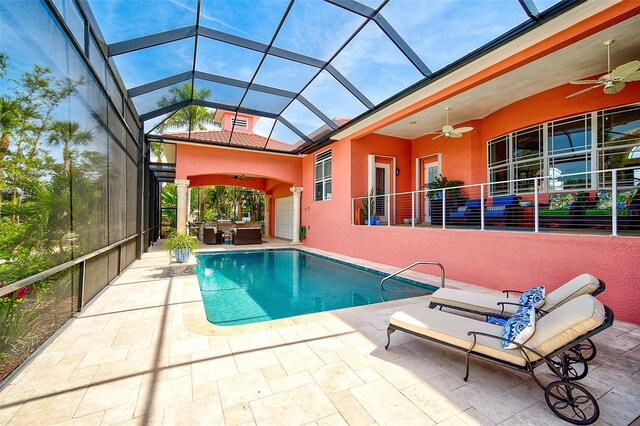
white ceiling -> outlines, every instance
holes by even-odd
[[[445,107],[450,105],[450,124],[454,124],[482,118],[514,102],[571,81],[607,72],[607,59],[606,48],[603,44],[606,40],[615,39],[611,47],[611,68],[640,58],[640,15],[608,28],[576,43],[446,100],[378,130],[375,133],[409,139],[414,139],[430,132],[439,131],[446,121]],[[624,90],[637,90],[640,102],[640,83],[631,83]],[[576,91],[583,89],[589,86],[576,86]],[[589,93],[580,96],[589,96]]]

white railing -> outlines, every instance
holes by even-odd
[[[572,230],[579,233],[604,233],[616,235],[621,231],[626,235],[640,235],[640,167],[548,176],[436,189],[424,189],[415,191],[381,195],[372,195],[352,198],[352,225],[422,227],[514,230],[540,232],[551,232],[555,230]]]

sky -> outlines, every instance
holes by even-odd
[[[438,70],[525,21],[527,17],[517,0],[389,0],[380,12],[432,71]],[[304,88],[302,95],[330,118],[353,118],[366,111],[366,107],[327,72],[316,68],[268,55],[265,61],[261,53],[200,37],[198,37],[196,70],[297,92]],[[424,78],[375,23],[369,22],[332,61],[332,65],[375,105]],[[354,31],[364,23],[364,18],[321,0],[296,0],[274,42],[274,46],[325,61],[330,59]],[[195,24],[197,0],[88,0],[108,44]],[[271,41],[289,1],[285,0],[202,0],[200,25],[267,44]],[[192,69],[195,46],[195,37],[118,56],[113,59],[128,89]],[[244,90],[197,80],[196,87],[209,87],[212,91],[211,101],[233,105],[242,100],[245,107],[279,114],[304,133],[309,134],[325,123],[301,103],[278,96],[252,91],[243,98]],[[162,89],[133,99],[140,114],[155,109],[157,100],[169,89]],[[272,137],[295,144],[300,138],[284,126],[277,124]],[[272,120],[260,120],[256,130],[266,136],[274,125]],[[540,11],[557,2],[553,0],[534,0]],[[360,0],[372,8],[378,7],[382,0]],[[54,0],[54,4],[61,5],[71,0]],[[8,43],[0,42],[0,49],[4,49]]]

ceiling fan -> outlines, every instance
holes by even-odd
[[[634,81],[640,81],[640,61],[637,60],[618,66],[612,72],[610,66],[610,46],[614,40],[607,40],[604,44],[607,48],[608,68],[607,66],[608,73],[601,76],[596,80],[583,80],[571,81],[570,84],[579,85],[588,84],[593,86],[583,90],[579,91],[568,96],[565,98],[570,98],[600,87],[604,87],[604,94],[614,94],[622,91],[626,83]]]
[[[473,127],[463,127],[455,128],[449,124],[449,113],[450,107],[446,107],[445,110],[447,113],[447,117],[446,124],[441,131],[428,133],[429,134],[434,134],[438,135],[431,140],[434,140],[443,136],[453,138],[461,138],[463,133],[469,132],[469,131],[473,130]]]

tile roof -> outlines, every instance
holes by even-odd
[[[304,142],[301,141],[295,144],[290,144],[275,140],[272,138],[267,142],[267,138],[256,134],[246,133],[241,133],[237,132],[233,134],[233,139],[230,144],[231,131],[225,130],[215,130],[213,131],[192,131],[189,135],[189,132],[167,133],[161,135],[166,138],[172,138],[189,139],[194,141],[205,142],[220,145],[244,147],[253,148],[274,150],[290,152],[294,150]]]

